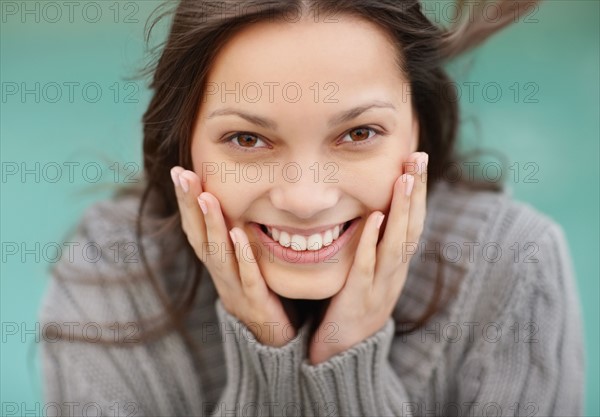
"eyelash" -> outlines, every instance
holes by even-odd
[[[260,149],[265,147],[257,147],[249,148],[238,145],[233,145],[233,139],[240,137],[238,136],[246,135],[255,137],[260,140],[264,142],[265,140],[258,135],[248,132],[236,132],[235,134],[225,137],[221,142],[225,143],[230,146],[237,150],[241,150],[243,152],[255,152]],[[356,130],[362,129],[366,129],[371,131],[375,133],[374,135],[364,140],[356,142],[348,142],[353,144],[351,146],[362,146],[367,145],[372,143],[374,137],[380,135],[384,135],[384,132],[382,130],[367,126],[359,126],[349,130],[344,134],[342,138],[346,137],[350,133]],[[347,141],[342,143],[348,143]]]

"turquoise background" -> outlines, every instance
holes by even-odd
[[[1,235],[2,244],[25,244],[27,248],[61,241],[90,203],[108,197],[112,186],[122,183],[135,166],[141,168],[141,117],[150,97],[141,81],[126,81],[144,57],[143,26],[147,17],[160,2],[96,2],[102,14],[95,24],[95,8],[82,1],[69,22],[68,9],[63,6],[61,19],[46,2],[27,2],[29,8],[40,7],[39,23],[34,15],[11,15],[11,4],[21,7],[25,3],[1,1],[0,63],[2,90],[0,124],[2,171],[23,163],[30,169],[40,162],[40,181],[30,174],[23,180],[17,175],[2,178]],[[507,158],[506,181],[517,199],[528,202],[557,221],[564,228],[573,259],[585,322],[587,362],[586,415],[599,416],[599,262],[599,152],[600,6],[598,1],[546,1],[530,18],[499,33],[475,51],[450,66],[462,93],[463,148],[483,147],[501,152]],[[10,256],[2,250],[0,308],[2,325],[13,322],[34,330],[40,301],[47,283],[49,263],[42,258]],[[42,402],[39,363],[32,334],[9,336],[2,329],[0,404],[18,402],[24,413]],[[482,87],[497,82],[503,97],[493,103],[493,87],[485,97],[479,88],[471,99],[463,81],[478,81]],[[14,85],[32,88],[40,82],[40,102],[31,94],[24,97],[7,94]],[[65,163],[79,162],[71,183]],[[51,103],[56,92],[51,83],[62,85],[62,99]],[[72,103],[65,82],[78,82]],[[62,177],[55,182],[47,181],[56,175],[55,163],[62,167]],[[535,166],[537,183],[524,182],[525,175],[532,174]],[[98,84],[103,95],[94,103],[94,83]],[[91,182],[99,165],[101,178],[96,184]],[[115,161],[125,172],[115,178]],[[525,95],[532,93],[537,102],[526,102]],[[89,162],[87,182],[81,168]],[[153,37],[155,43],[161,41],[161,28]],[[81,90],[88,84],[87,101]],[[515,103],[515,88],[520,93]],[[514,171],[521,173],[515,182]]]

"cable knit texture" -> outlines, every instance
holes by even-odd
[[[147,280],[127,281],[127,273],[144,271],[135,247],[135,230],[130,218],[137,210],[139,197],[130,196],[99,202],[88,208],[71,241],[74,248],[102,248],[100,257],[79,249],[57,263],[40,310],[41,327],[54,326],[87,337],[91,342],[57,341],[47,337],[39,343],[43,368],[45,402],[63,415],[144,416],[465,416],[579,416],[583,414],[584,359],[581,309],[570,256],[562,229],[554,221],[524,203],[514,202],[509,192],[474,191],[441,182],[429,192],[425,229],[411,261],[407,280],[391,317],[377,333],[324,362],[312,366],[308,360],[309,322],[282,347],[265,346],[255,339],[250,329],[223,308],[209,274],[204,269],[194,308],[185,324],[199,350],[195,354],[177,331],[149,343],[135,342],[140,330],[134,323],[140,318],[163,314],[161,304]],[[180,284],[187,281],[185,251],[180,251],[166,272],[158,275],[160,284],[172,297]],[[424,312],[434,293],[438,271],[444,275],[442,304],[424,327],[410,333],[399,333]],[[161,246],[148,235],[143,241],[149,261],[161,259]],[[101,332],[103,337],[130,340],[129,348],[92,343]],[[121,329],[114,325],[117,320],[126,325]]]

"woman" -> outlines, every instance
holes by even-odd
[[[580,415],[582,411],[583,358],[581,320],[568,251],[560,226],[531,207],[511,200],[507,193],[466,181],[448,181],[447,168],[458,162],[454,152],[458,118],[457,99],[444,88],[449,81],[442,63],[476,45],[526,10],[512,2],[500,2],[501,22],[486,23],[479,4],[451,31],[434,26],[423,14],[418,1],[359,1],[179,2],[169,37],[153,72],[154,95],[144,118],[144,188],[95,205],[84,216],[75,241],[83,246],[93,241],[103,254],[98,260],[76,259],[59,263],[42,312],[42,322],[61,324],[47,327],[43,347],[47,400],[83,414],[92,407],[106,414],[152,415]],[[72,323],[73,332],[64,332],[65,323]]]

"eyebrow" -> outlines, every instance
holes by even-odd
[[[395,106],[391,103],[386,101],[376,100],[371,102],[346,110],[340,112],[333,116],[328,122],[328,127],[333,127],[356,118],[368,110],[375,108],[388,108],[396,110]],[[230,108],[222,108],[214,111],[208,115],[207,119],[209,119],[220,116],[234,115],[244,119],[256,125],[273,130],[277,130],[277,123],[271,119],[265,118],[264,117]]]

